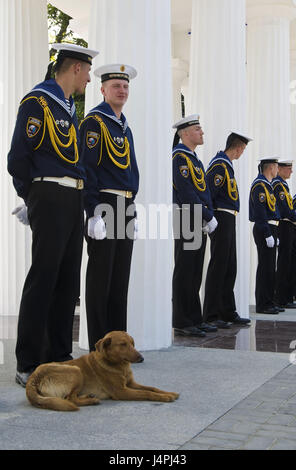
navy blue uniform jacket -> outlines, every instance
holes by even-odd
[[[210,162],[206,173],[207,175],[207,179],[211,194],[214,209],[220,208],[232,210],[239,212],[240,206],[239,194],[236,181],[232,162],[225,153],[221,151]]]
[[[202,162],[198,158],[195,152],[193,152],[187,147],[184,144],[180,143],[173,150],[173,203],[178,205],[180,207],[184,204],[189,204],[193,211],[193,206],[196,204],[202,204],[202,219],[208,222],[213,218],[213,211],[210,192],[209,188],[207,184],[207,180]],[[195,185],[193,179],[189,166],[193,167],[194,177],[201,181],[204,177],[204,185]]]
[[[249,199],[249,220],[257,225],[260,230],[265,238],[272,236],[272,232],[268,223],[269,220],[273,220],[278,221],[280,217],[279,211],[276,203],[272,208],[270,208],[268,204],[268,198],[274,203],[276,201],[275,198],[272,183],[268,181],[266,177],[262,174],[259,174],[252,184],[251,187]]]
[[[38,84],[22,101],[19,108],[10,150],[8,156],[8,171],[13,177],[13,182],[18,195],[26,201],[33,178],[45,176],[60,177],[68,176],[77,179],[85,179],[85,173],[77,151],[74,147],[79,147],[79,134],[74,102],[70,96],[71,109],[69,110],[66,103],[63,91],[53,78]],[[56,144],[58,151],[54,148],[53,140]],[[69,140],[69,133],[74,137]],[[50,132],[56,137],[50,137]],[[74,141],[77,140],[77,146]]]
[[[272,182],[273,187],[281,219],[288,219],[293,222],[296,222],[296,212],[293,206],[293,199],[290,193],[289,187],[287,183],[284,179],[279,176],[277,176]]]
[[[138,191],[139,185],[139,175],[134,146],[133,137],[125,117],[122,113],[119,120],[108,103],[103,102],[91,110],[81,124],[80,129],[80,137],[81,141],[80,148],[82,158],[84,163],[87,179],[84,194],[84,200],[86,213],[89,217],[93,216],[95,207],[100,203],[100,190],[105,189],[110,189],[131,191],[134,199]],[[126,138],[129,145],[129,155],[130,161],[128,166],[127,156],[121,156],[124,152]],[[100,121],[102,121],[109,135],[103,132]]]

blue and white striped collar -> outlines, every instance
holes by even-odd
[[[226,154],[222,151],[219,151],[215,157],[213,157],[208,166],[208,169],[215,163],[218,161],[222,161],[226,163],[233,169],[233,165],[232,162]]]
[[[258,175],[254,181],[253,182],[251,187],[252,187],[256,184],[261,182],[265,184],[268,184],[271,188],[272,189],[273,189],[272,182],[271,182],[262,174],[258,174]]]
[[[194,151],[191,151],[188,147],[181,143],[180,143],[175,147],[174,147],[173,151],[173,155],[178,152],[180,152],[180,151],[195,157],[198,161],[199,159],[197,155]]]
[[[283,178],[278,175],[277,177],[272,180],[272,184],[275,185],[278,183],[280,183],[284,185],[285,187],[289,189],[288,183]]]
[[[33,88],[32,92],[37,91],[41,91],[49,96],[65,109],[65,110],[72,118],[76,110],[74,101],[71,95],[69,100],[71,108],[69,109],[65,99],[64,93],[61,87],[57,83],[54,79],[50,79],[43,82],[39,84]]]
[[[111,119],[119,125],[123,130],[124,133],[128,127],[128,123],[123,113],[121,113],[121,119],[118,119],[113,110],[109,104],[105,102],[102,102],[97,106],[90,111],[90,113],[99,113]]]

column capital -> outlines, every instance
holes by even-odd
[[[276,18],[282,18],[291,21],[296,18],[296,0],[247,0],[246,8],[247,16],[247,21]]]

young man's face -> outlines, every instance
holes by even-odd
[[[289,179],[293,171],[292,166],[292,165],[290,166],[279,166],[278,169],[278,175],[282,177],[285,180]]]
[[[270,163],[271,173],[272,178],[275,178],[277,176],[278,172],[278,163],[272,163],[271,165]]]
[[[196,124],[185,129],[188,138],[192,144],[193,145],[197,146],[198,145],[203,145],[204,141],[203,137],[204,133],[200,125]]]
[[[243,143],[236,148],[236,152],[234,156],[234,159],[237,160],[240,158],[247,146],[247,144]]]
[[[75,80],[75,93],[79,94],[81,95],[85,93],[85,91],[87,84],[91,81],[90,76],[91,65],[85,62],[80,62],[76,64],[74,64]]]
[[[106,102],[112,106],[119,107],[123,107],[127,100],[129,95],[129,84],[126,80],[118,79],[111,79],[104,82],[101,88],[101,91],[104,97]]]

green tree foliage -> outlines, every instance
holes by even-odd
[[[48,17],[49,39],[50,44],[57,43],[66,42],[76,44],[81,46],[88,47],[88,43],[82,38],[75,37],[75,33],[71,30],[69,26],[71,17],[52,5],[53,4],[48,3],[47,7],[48,13]],[[84,115],[85,99],[85,95],[75,95],[74,98],[76,109],[77,117],[79,122],[83,119]],[[56,57],[56,49],[50,48],[49,55],[50,61],[54,61]]]

